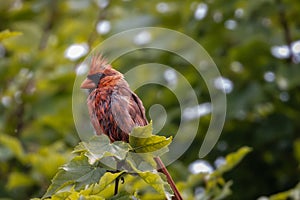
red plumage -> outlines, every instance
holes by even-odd
[[[100,56],[96,56],[92,58],[91,68],[88,74],[88,78],[82,83],[81,88],[89,89],[90,91],[87,102],[90,116],[92,123],[98,135],[103,133],[110,137],[111,142],[118,141],[123,141],[128,142],[128,135],[134,126],[143,126],[148,124],[147,120],[145,116],[145,111],[141,101],[136,94],[131,91],[128,84],[121,73],[115,70]]]
[[[81,88],[85,89],[89,89],[90,93],[88,97],[87,102],[90,117],[93,127],[98,135],[103,134],[107,135],[110,138],[111,142],[120,141],[128,142],[129,138],[129,134],[135,126],[144,126],[148,124],[145,114],[145,110],[141,100],[139,98],[135,93],[131,91],[128,84],[121,73],[115,70],[99,55],[92,57],[90,70],[87,77],[82,83]],[[163,172],[167,177],[168,181],[172,188],[175,195],[174,199],[182,199],[170,175],[158,156],[155,160],[159,168],[159,171]]]

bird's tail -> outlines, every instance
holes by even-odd
[[[158,169],[158,171],[164,174],[165,174],[166,177],[168,182],[170,184],[172,191],[173,189],[174,195],[172,199],[175,200],[182,200],[182,198],[172,178],[162,161],[159,157],[155,157],[154,160],[156,161]]]

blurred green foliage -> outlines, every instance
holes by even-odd
[[[73,0],[60,1],[54,0],[0,0],[0,181],[0,198],[23,199],[43,196],[59,166],[71,160],[71,150],[79,142],[72,116],[72,91],[77,67],[84,57],[70,59],[66,57],[66,51],[72,44],[84,44],[90,51],[106,38],[121,31],[136,27],[155,26],[168,28],[179,31],[193,38],[204,47],[214,60],[223,76],[232,82],[233,90],[227,94],[227,116],[225,126],[220,139],[215,148],[205,159],[211,163],[243,146],[250,146],[253,150],[238,167],[224,175],[225,180],[232,180],[232,193],[227,199],[256,199],[262,196],[268,196],[272,199],[299,198],[299,186],[300,174],[299,170],[300,156],[300,85],[299,44],[293,46],[300,38],[300,2],[296,0],[228,1],[207,0],[203,1],[127,1],[89,0],[85,1]],[[185,61],[169,53],[151,50],[144,50],[128,54],[115,62],[116,68],[123,72],[138,64],[152,62],[166,64],[181,72],[190,82],[197,94],[199,102],[207,102],[210,98],[204,82]],[[175,133],[180,121],[180,113],[178,103],[172,94],[163,87],[142,87],[136,91],[144,102],[146,109],[155,103],[163,104],[168,112],[167,124],[162,131],[168,135]],[[179,183],[190,183],[187,177],[189,164],[198,159],[197,155],[210,120],[210,115],[202,116],[198,134],[188,151],[176,162],[169,167],[174,179]],[[97,23],[103,21],[109,22],[110,26],[108,32],[97,30]],[[284,45],[289,47],[281,49],[281,59],[272,54],[272,48]],[[198,184],[191,184],[188,193],[192,195],[199,191]],[[182,47],[185,53],[191,54],[189,47]],[[289,48],[294,50],[294,54],[284,54]],[[148,74],[139,74],[140,78]]]

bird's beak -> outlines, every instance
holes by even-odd
[[[87,78],[82,82],[82,83],[80,87],[80,88],[85,89],[89,89],[96,88],[97,87],[95,83],[91,80]]]

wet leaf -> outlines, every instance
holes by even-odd
[[[118,142],[111,143],[108,137],[104,135],[99,135],[101,136],[96,136],[91,139],[88,143],[82,143],[84,144],[86,149],[87,149],[86,156],[89,158],[89,162],[92,164],[96,161],[101,159],[105,157],[114,157],[120,160],[126,159],[125,158],[129,150],[129,146],[127,143],[116,141]]]
[[[173,195],[173,193],[168,183],[164,180],[162,178],[164,175],[160,173],[148,172],[139,172],[138,175],[147,183],[156,190],[159,194],[164,194],[167,199],[171,199],[171,198]]]
[[[81,192],[81,194],[86,195],[94,195],[98,194],[104,190],[105,189],[117,179],[120,175],[124,173],[125,172],[119,172],[115,173],[107,172],[101,178],[99,182],[93,186]]]
[[[168,150],[163,148],[166,147],[172,142],[172,137],[167,138],[163,136],[153,135],[152,133],[153,129],[152,127],[152,123],[151,121],[148,125],[141,127],[135,127],[129,137],[129,144],[131,145],[132,149],[135,153],[146,153],[158,151],[160,155]]]
[[[51,196],[63,188],[67,186],[74,185],[76,190],[81,189],[82,189],[87,186],[98,182],[101,177],[105,174],[106,170],[106,169],[98,167],[93,166],[88,163],[88,158],[83,155],[79,156],[77,156],[72,159],[69,163],[63,166],[55,176],[52,181],[52,183],[44,196],[45,197]]]

